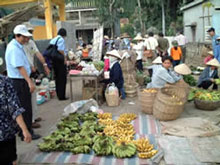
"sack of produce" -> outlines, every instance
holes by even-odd
[[[218,91],[199,90],[196,90],[194,95],[194,103],[196,107],[197,108],[203,110],[214,110],[218,108],[220,104],[220,92]]]
[[[153,114],[156,119],[163,121],[174,120],[178,118],[180,116],[184,109],[184,103],[181,99],[181,98],[171,93],[173,92],[169,90],[171,88],[169,87],[164,87],[159,90],[155,100],[154,102],[153,109]]]
[[[119,106],[119,93],[118,89],[115,85],[113,82],[111,85],[110,83],[106,89],[105,93],[106,101],[108,106]]]
[[[150,88],[152,89],[142,89],[138,91],[138,98],[141,108],[142,112],[146,113],[147,114],[153,114],[153,109],[154,101],[158,91],[158,89],[154,88]]]

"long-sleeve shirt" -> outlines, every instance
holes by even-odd
[[[16,118],[25,111],[20,105],[20,103],[15,91],[12,85],[12,83],[10,79],[0,75],[0,141],[3,141],[8,140],[14,138],[14,137],[18,130],[18,127],[16,122]]]
[[[216,49],[215,53],[215,57],[220,63],[220,44],[217,45],[215,51]]]
[[[213,71],[213,73],[210,67],[206,67],[204,71],[202,73],[199,78],[197,86],[198,85],[199,85],[204,81],[208,81],[213,78],[218,78],[218,70],[217,69]],[[210,74],[211,71],[212,73]]]
[[[172,71],[168,70],[163,67],[162,67],[160,68],[159,68],[155,74],[153,74],[152,78],[152,82],[147,85],[147,88],[160,88],[164,87],[166,83],[168,83],[172,84],[180,80],[182,78],[173,72],[175,71]]]
[[[214,35],[212,38],[212,46],[215,59],[217,55],[216,52],[216,46],[218,45],[216,40],[219,36],[218,35]]]
[[[119,89],[123,88],[124,81],[122,72],[120,64],[117,62],[112,66],[114,67],[111,67],[110,72],[110,76],[109,83],[114,83],[117,87]]]

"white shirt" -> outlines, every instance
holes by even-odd
[[[39,51],[34,41],[30,39],[28,43],[24,45],[23,44],[23,48],[28,59],[30,65],[33,66],[34,66],[34,57],[37,52],[39,52]]]
[[[186,45],[187,41],[186,37],[183,35],[181,34],[177,36],[176,35],[175,39],[178,43],[179,46],[183,46]]]
[[[158,48],[158,43],[157,39],[156,39],[153,37],[149,37],[149,38],[145,40],[144,45],[147,49],[148,50],[156,50],[157,46]]]
[[[133,49],[134,49],[137,54],[137,59],[135,60],[141,60],[143,56],[144,47],[144,43],[143,42],[139,42],[138,44],[137,42],[137,46],[136,44]]]

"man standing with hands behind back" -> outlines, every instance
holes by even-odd
[[[31,67],[28,61],[28,59],[24,51],[23,46],[23,45],[27,43],[32,34],[29,33],[25,25],[17,25],[14,29],[14,33],[15,37],[7,46],[5,55],[6,65],[8,76],[12,81],[13,82],[13,86],[17,94],[22,107],[26,110],[25,111],[22,115],[29,131],[31,133],[33,141],[34,140],[39,139],[41,136],[34,133],[32,129],[32,112],[31,97],[31,93],[33,93],[35,89],[35,85],[34,84],[30,78],[31,71]],[[24,138],[21,131],[19,135],[23,141]]]

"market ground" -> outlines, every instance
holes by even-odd
[[[55,128],[56,124],[60,119],[62,115],[63,111],[63,110],[70,102],[70,100],[64,101],[59,101],[55,98],[54,98],[49,101],[39,106],[39,116],[41,116],[43,120],[40,123],[42,127],[38,129],[35,130],[36,133],[42,135],[42,137],[46,136]],[[99,108],[103,109],[106,112],[110,112],[114,115],[119,115],[123,113],[129,112],[138,114],[142,113],[138,104],[138,102],[137,97],[135,98],[126,98],[128,99],[122,101],[119,107],[113,108],[107,107],[105,103]],[[211,112],[196,110],[193,103],[187,103],[185,110],[182,114],[181,117],[198,117],[198,116],[214,121],[218,122],[220,118],[220,109]],[[31,151],[38,143],[42,141],[42,139],[33,141],[29,144],[20,141],[19,137],[17,140],[17,145],[18,161],[21,156],[22,155],[27,153]],[[81,100],[82,94],[82,83],[81,81],[78,81],[74,82],[74,101],[76,101]],[[69,88],[69,84],[67,84],[67,96],[70,96]],[[160,164],[164,164],[163,160]],[[21,165],[25,164],[19,163],[17,164]],[[36,165],[40,165],[38,164],[33,164]]]

